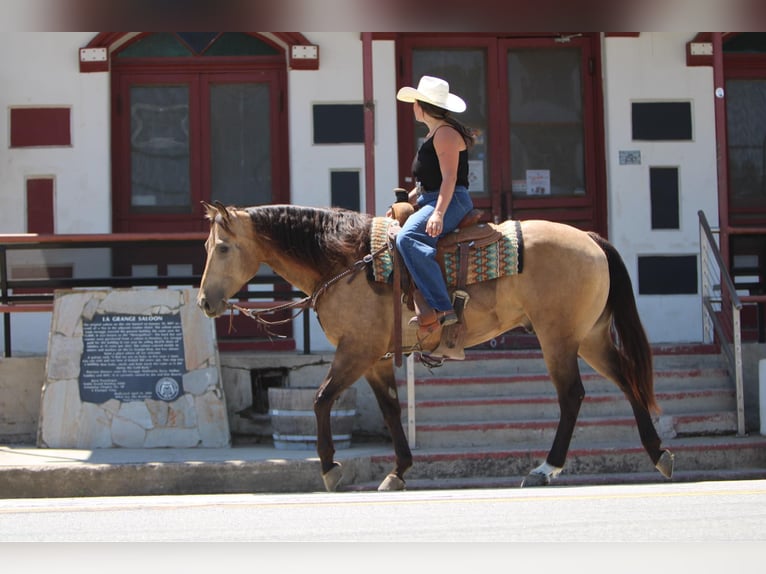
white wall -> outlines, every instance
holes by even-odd
[[[56,233],[98,233],[111,231],[111,222],[109,73],[79,74],[78,51],[96,34],[79,32],[60,33],[38,32],[20,32],[0,35],[0,96],[0,174],[0,233],[26,233],[25,179],[31,176],[54,176],[55,228]],[[72,146],[64,148],[9,148],[9,109],[14,106],[71,106],[71,124]]]
[[[322,33],[309,32],[304,34],[311,42],[320,45],[320,69],[316,71],[295,70],[289,73],[289,107],[291,199],[294,204],[314,206],[329,206],[331,201],[330,170],[359,170],[361,211],[367,211],[365,184],[365,150],[363,144],[313,144],[313,104],[342,103],[364,103],[362,38],[358,32]],[[394,51],[394,41],[374,41],[373,46],[373,87],[375,107],[375,199],[374,214],[383,215],[394,198],[392,190],[399,185],[398,178]],[[335,350],[324,336],[313,312],[311,316],[311,352]],[[294,333],[298,349],[302,351],[303,335],[302,318],[294,321]]]
[[[313,104],[364,103],[362,43],[358,32],[306,32],[306,38],[320,46],[320,69],[316,71],[294,70],[289,73],[289,105],[291,184],[292,202],[299,205],[322,206],[330,205],[330,170],[360,170],[361,211],[366,211],[365,174],[365,152],[363,144],[313,144],[312,114]],[[375,173],[376,203],[373,212],[382,215],[393,199],[392,189],[397,186],[396,129],[394,47],[393,41],[375,41],[373,45],[373,85],[375,105]]]
[[[313,206],[330,206],[330,170],[364,169],[364,148],[362,144],[313,144],[313,127],[312,112],[314,104],[325,103],[346,104],[351,103],[358,104],[363,102],[362,75],[362,51],[358,33],[305,33],[310,41],[320,46],[320,69],[316,71],[295,70],[289,73],[289,87],[290,173],[292,203]],[[363,185],[365,175],[362,171],[360,178]],[[362,192],[362,210],[364,196]]]
[[[631,274],[636,294],[638,290],[637,264],[639,255],[699,255],[698,210],[703,209],[712,225],[717,223],[717,182],[712,71],[711,67],[686,67],[685,45],[694,35],[682,33],[641,33],[638,38],[607,38],[604,42],[604,83],[608,185],[609,237],[621,253]],[[693,342],[702,340],[701,303],[698,295],[638,295],[638,308],[651,342]],[[658,101],[691,101],[693,142],[663,142],[633,141],[631,131],[631,102]],[[680,230],[651,230],[649,167],[679,167],[679,194]],[[619,165],[619,150],[640,150],[641,165]]]
[[[0,233],[22,233],[27,232],[26,179],[35,176],[54,177],[54,223],[56,234],[111,232],[110,134],[109,73],[80,74],[79,69],[79,48],[87,44],[95,34],[87,32],[19,32],[0,35],[0,127]],[[10,108],[18,106],[66,106],[71,108],[71,147],[10,149]],[[46,353],[50,324],[50,313],[22,314],[12,316],[13,354],[20,356]]]

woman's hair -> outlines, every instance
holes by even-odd
[[[424,112],[428,115],[436,119],[444,120],[451,126],[458,131],[463,138],[467,147],[473,146],[475,142],[475,134],[473,129],[466,126],[456,119],[452,115],[448,110],[432,104],[419,100],[417,100]]]

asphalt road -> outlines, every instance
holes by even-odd
[[[333,545],[311,543],[342,542],[418,543],[384,547],[417,553],[436,548],[435,557],[446,558],[467,542],[522,543],[526,553],[505,544],[481,546],[482,552],[460,553],[449,564],[469,559],[474,567],[479,557],[493,554],[510,565],[534,567],[549,562],[554,570],[562,569],[563,556],[571,567],[593,564],[595,558],[609,562],[613,555],[612,571],[625,572],[649,559],[657,571],[665,572],[666,561],[683,560],[682,572],[730,572],[734,566],[766,562],[766,481],[731,481],[697,483],[445,491],[314,493],[295,495],[224,495],[58,499],[21,499],[0,501],[0,540],[4,542],[300,542],[315,550],[304,556],[314,561]],[[359,560],[370,560],[369,552],[360,551],[365,545],[354,545],[332,555],[334,561],[360,553]],[[264,545],[248,547],[247,557],[263,560],[273,549],[263,553]],[[382,554],[370,566],[392,567]],[[626,561],[625,544],[641,548]],[[292,558],[299,559],[303,545],[296,545]],[[279,552],[281,561],[291,557]],[[686,569],[697,561],[695,570]]]

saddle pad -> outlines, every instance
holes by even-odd
[[[523,239],[519,220],[509,220],[495,226],[502,234],[502,240],[480,248],[472,248],[469,252],[469,258],[467,284],[473,284],[523,272]],[[372,224],[371,237],[371,249],[373,253],[386,244],[388,226],[396,220],[383,217],[375,217]],[[373,261],[374,280],[378,282],[389,282],[393,267],[392,259],[389,251],[385,251]],[[444,266],[448,288],[454,288],[457,284],[457,276],[460,264],[459,251],[444,254]]]
[[[387,238],[388,230],[391,224],[398,225],[398,221],[394,219],[386,217],[374,217],[372,221],[371,234],[371,253],[375,253],[387,244]],[[393,271],[393,260],[389,250],[385,250],[378,256],[373,259],[373,274],[375,282],[380,282],[387,283]]]

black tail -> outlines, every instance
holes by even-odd
[[[634,398],[650,412],[660,412],[654,393],[653,364],[651,349],[637,310],[632,284],[629,274],[622,258],[613,245],[594,232],[589,232],[590,237],[604,250],[608,261],[610,280],[610,288],[607,305],[612,314],[614,327],[617,334],[617,346],[620,362],[620,369]]]

